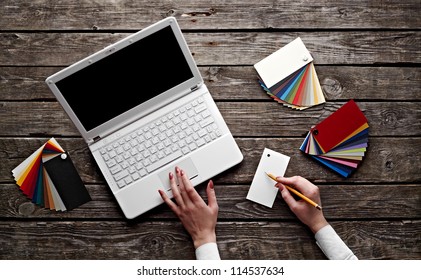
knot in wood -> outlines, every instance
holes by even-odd
[[[395,111],[386,110],[382,115],[383,115],[383,124],[387,126],[388,127],[394,128],[398,126],[398,119],[397,112]]]
[[[162,250],[164,246],[165,242],[164,238],[161,236],[155,236],[153,237],[148,238],[148,242],[146,242],[150,244],[149,248],[154,248],[154,250]]]
[[[243,254],[246,255],[250,256],[253,258],[258,258],[261,251],[260,244],[253,241],[250,241],[246,244],[244,244],[243,249]]]
[[[348,13],[349,11],[345,8],[339,8],[338,11],[341,18],[343,18],[348,17]]]
[[[33,213],[35,209],[34,204],[30,202],[26,202],[22,204],[21,204],[18,209],[19,214],[27,216]]]
[[[394,165],[393,162],[394,161],[388,160],[387,159],[385,166],[387,170],[392,170]]]
[[[326,78],[322,81],[321,85],[326,94],[327,94],[333,97],[334,96],[338,96],[342,94],[343,88],[340,82],[337,80],[333,78]]]
[[[208,82],[214,82],[218,81],[218,76],[220,69],[219,67],[209,67],[207,71]]]

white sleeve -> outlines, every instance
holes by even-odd
[[[359,260],[354,254],[342,240],[337,234],[333,228],[329,224],[321,229],[315,234],[316,242],[328,259],[333,260]]]
[[[220,257],[218,248],[216,243],[207,243],[198,247],[195,252],[197,261],[198,260],[220,260]]]

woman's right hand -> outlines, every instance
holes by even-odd
[[[321,205],[321,201],[320,197],[319,188],[304,178],[299,176],[295,176],[293,177],[277,177],[278,182],[275,186],[279,188],[280,191],[283,198],[292,211],[298,218],[302,222],[310,228],[314,234],[322,228],[328,224],[323,214],[322,210],[317,209],[303,200],[297,200],[293,197],[289,191],[284,185],[287,185],[291,187],[296,189],[304,195],[309,198],[316,202],[317,204]]]

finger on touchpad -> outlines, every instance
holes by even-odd
[[[175,164],[170,164],[169,167],[160,172],[159,175],[158,175],[162,183],[164,188],[167,192],[171,190],[169,179],[169,173],[172,172],[175,174],[175,167],[177,166],[183,170],[191,180],[197,177],[198,175],[198,171],[190,157],[186,159],[181,161]],[[176,175],[175,178],[178,186],[178,181]]]

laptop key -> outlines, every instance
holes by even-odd
[[[133,175],[132,173],[132,179],[135,181],[139,179],[140,179],[140,175],[138,173],[134,173]]]
[[[142,177],[148,174],[147,173],[145,170],[146,169],[141,169],[139,172],[140,176],[142,176]]]
[[[203,121],[200,122],[200,126],[203,128],[214,122],[214,119],[212,117],[208,117],[208,118],[203,120]]]
[[[125,177],[124,180],[126,183],[127,184],[129,184],[134,181],[132,179],[129,175],[128,177]]]
[[[120,165],[116,165],[111,168],[110,169],[111,174],[113,174],[113,175],[117,173],[118,172],[122,171],[122,169]]]
[[[190,149],[186,146],[182,148],[183,155],[184,154],[186,154],[190,152]]]
[[[198,147],[200,147],[205,144],[206,144],[206,140],[205,140],[201,138],[202,139],[199,139],[196,143]]]
[[[177,150],[177,151],[170,155],[162,159],[161,159],[146,167],[147,171],[150,173],[157,169],[178,158],[182,156],[183,155],[180,150]]]
[[[118,181],[125,177],[129,175],[129,172],[126,170],[122,170],[122,171],[114,175],[114,179],[117,181]]]
[[[119,188],[123,188],[126,184],[124,180],[122,180],[117,183]]]

